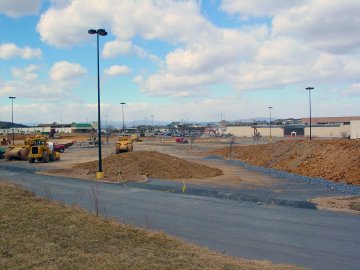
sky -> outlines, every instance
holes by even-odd
[[[91,122],[97,120],[97,50],[96,35],[87,34],[89,29],[105,29],[109,35],[99,37],[101,118],[110,121],[122,121],[122,112],[120,102],[124,102],[125,121],[211,121],[247,119],[269,116],[270,110],[274,118],[309,117],[309,92],[304,88],[315,87],[311,92],[312,117],[331,116],[360,116],[360,1],[356,0],[250,0],[191,0],[187,1],[147,0],[0,0],[0,26],[2,30],[0,45],[0,121],[11,121],[11,101],[8,96],[14,96],[14,123],[48,123]]]

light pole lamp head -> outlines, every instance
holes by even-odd
[[[101,36],[106,36],[108,34],[105,29],[100,29],[96,30],[94,29],[90,29],[89,31],[88,29],[88,34],[97,34]]]
[[[267,107],[271,110],[273,107],[271,106]]]
[[[127,104],[124,102],[119,103],[122,105],[123,105]]]
[[[307,87],[306,90],[310,90],[309,91],[314,89],[314,87]]]
[[[98,29],[96,32],[101,36],[106,36],[108,34],[105,29]]]
[[[16,99],[16,97],[12,96],[10,96],[9,99]]]

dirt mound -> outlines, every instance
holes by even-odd
[[[202,179],[217,176],[222,174],[221,169],[213,168],[199,164],[190,162],[176,157],[152,151],[137,151],[135,152],[128,152],[117,155],[113,154],[103,159],[103,170],[106,178],[107,177],[113,178],[118,176],[120,171],[124,175],[146,175],[149,177],[163,179],[188,179],[193,178]],[[85,171],[87,175],[95,175],[98,169],[98,160],[75,165],[70,171],[76,172]]]
[[[316,140],[310,141],[306,140],[293,140],[289,141],[282,141],[272,144],[233,147],[231,157],[239,159],[253,165],[269,167],[308,176],[315,177],[320,177],[337,182],[345,182],[349,184],[353,184],[360,185],[360,140]],[[229,148],[209,152],[213,154],[225,156],[229,156]]]

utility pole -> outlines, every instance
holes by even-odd
[[[13,102],[15,98],[16,100],[16,97],[12,96],[10,96],[9,99],[11,99],[12,103],[12,144],[14,148],[14,128],[13,113]]]
[[[124,105],[127,103],[124,102],[119,103],[122,105],[122,121],[123,122],[122,125],[123,123],[122,132],[123,136],[125,131],[124,116]]]
[[[310,126],[310,140],[312,140],[312,135],[311,130],[312,124],[311,105],[311,90],[314,90],[314,87],[308,87],[305,89],[309,91],[309,103],[310,115],[309,119],[311,120],[309,122]]]

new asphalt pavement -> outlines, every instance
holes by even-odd
[[[133,185],[102,183],[63,177],[35,174],[34,169],[0,163],[0,178],[9,182],[23,186],[38,195],[62,202],[69,205],[76,205],[95,212],[96,206],[93,199],[94,193],[99,199],[99,210],[103,215],[117,219],[124,223],[161,231],[226,254],[249,259],[263,259],[278,263],[289,263],[316,269],[360,269],[360,215],[317,210],[308,205],[287,203],[294,197],[294,201],[304,201],[291,194],[278,198],[266,189],[257,194],[239,190],[188,186],[185,193],[181,193],[181,185],[153,180],[149,184]],[[330,191],[324,191],[327,195]]]

